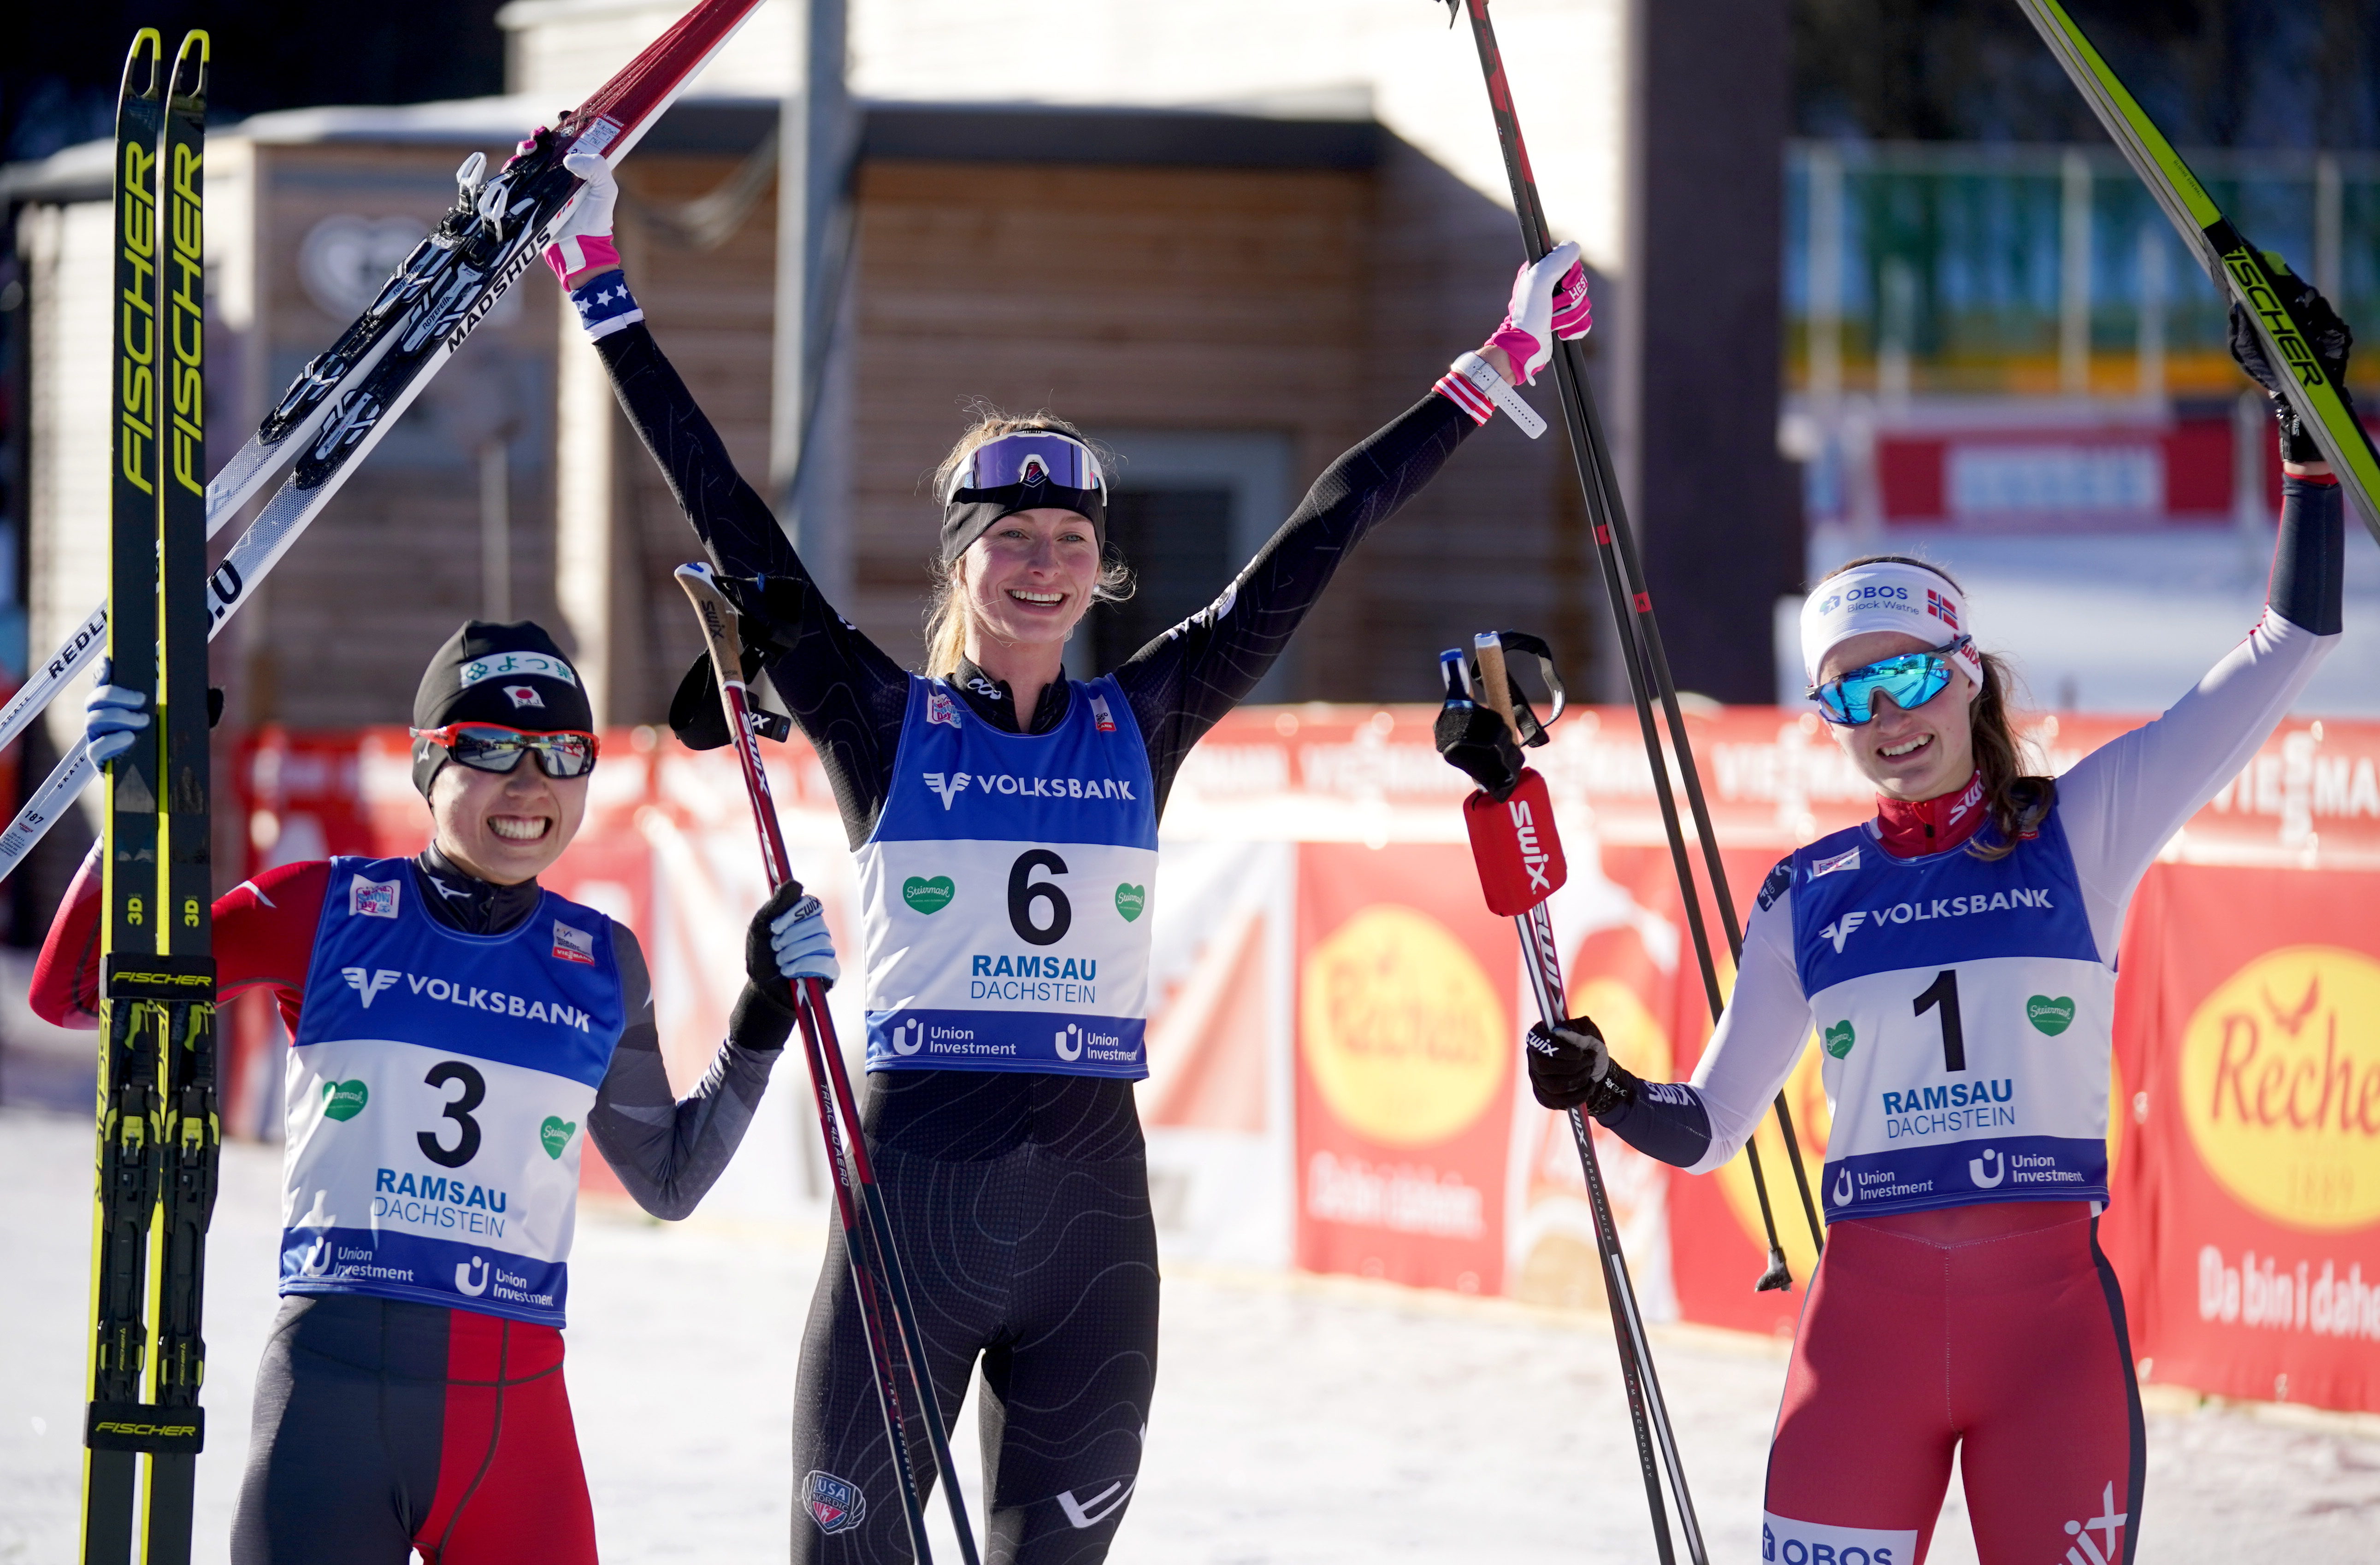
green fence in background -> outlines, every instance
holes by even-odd
[[[1787,156],[1787,389],[1813,396],[2078,395],[2189,399],[2233,396],[2246,383],[2228,358],[2226,307],[2119,155],[2109,146],[1793,142]],[[2255,242],[2278,252],[2374,334],[2352,379],[2380,386],[2380,154],[2186,152],[2216,201]]]

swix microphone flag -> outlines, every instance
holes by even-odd
[[[1567,868],[1545,779],[1533,770],[1524,770],[1514,789],[1500,801],[1482,792],[1474,794],[1464,806],[1465,820],[1484,894],[1492,914],[1517,917],[1539,904],[1567,881]]]

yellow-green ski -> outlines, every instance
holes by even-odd
[[[2288,309],[2278,286],[2279,259],[2257,249],[2238,231],[2057,0],[2017,0],[2055,56],[2206,271],[2254,319],[2270,363],[2288,366],[2295,382],[2289,398],[2374,535],[2380,541],[2380,459],[2365,431],[2323,369],[2306,338],[2305,324]]]

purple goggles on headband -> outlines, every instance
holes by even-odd
[[[943,499],[945,504],[956,504],[974,494],[1022,485],[1046,484],[1060,489],[1099,492],[1104,502],[1105,479],[1098,461],[1087,446],[1066,435],[1048,431],[1025,431],[996,437],[968,454],[952,479]]]

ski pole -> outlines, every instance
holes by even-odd
[[[1492,912],[1512,913],[1539,1017],[1549,1032],[1566,1021],[1560,956],[1547,901],[1567,877],[1549,797],[1541,776],[1524,768],[1512,790],[1500,801],[1481,789],[1465,803],[1466,824]],[[1566,1111],[1586,1188],[1658,1549],[1664,1565],[1674,1559],[1653,1447],[1657,1440],[1693,1565],[1707,1565],[1706,1555],[1590,1131],[1581,1110]],[[1475,638],[1478,699],[1495,712],[1518,745],[1521,732],[1512,708],[1500,636],[1485,632]],[[1472,705],[1462,652],[1450,651],[1440,659],[1448,704]]]
[[[1694,819],[1704,862],[1733,959],[1741,961],[1742,935],[1695,762],[1616,477],[1587,383],[1583,348],[1575,339],[1555,339],[1552,360],[1578,479],[1588,513],[1673,863],[1714,1027],[1725,1003],[1668,772],[1673,755]],[[1485,0],[1445,0],[1451,14],[1458,4],[1469,13],[1526,256],[1533,264],[1550,249],[1546,221]],[[1758,1147],[1748,1140],[1744,1148],[1763,1222],[1769,1260],[1756,1290],[1788,1288],[1791,1280],[1778,1235]],[[1824,1237],[1785,1097],[1780,1089],[1774,1103],[1814,1245],[1823,1254]],[[1670,754],[1666,755],[1651,708],[1657,692],[1665,716]]]
[[[923,1508],[910,1458],[892,1348],[877,1310],[876,1279],[865,1257],[872,1241],[884,1296],[897,1325],[899,1345],[924,1423],[965,1565],[979,1564],[919,1328],[885,1205],[866,1150],[864,1131],[820,980],[804,979],[797,992],[797,1015],[830,1167],[834,1170],[838,1211],[878,1384],[878,1390],[915,1557],[923,1565],[930,1559],[924,1530]],[[793,879],[779,821],[763,769],[741,666],[736,613],[707,565],[688,564],[674,572],[702,625],[772,892]]]

